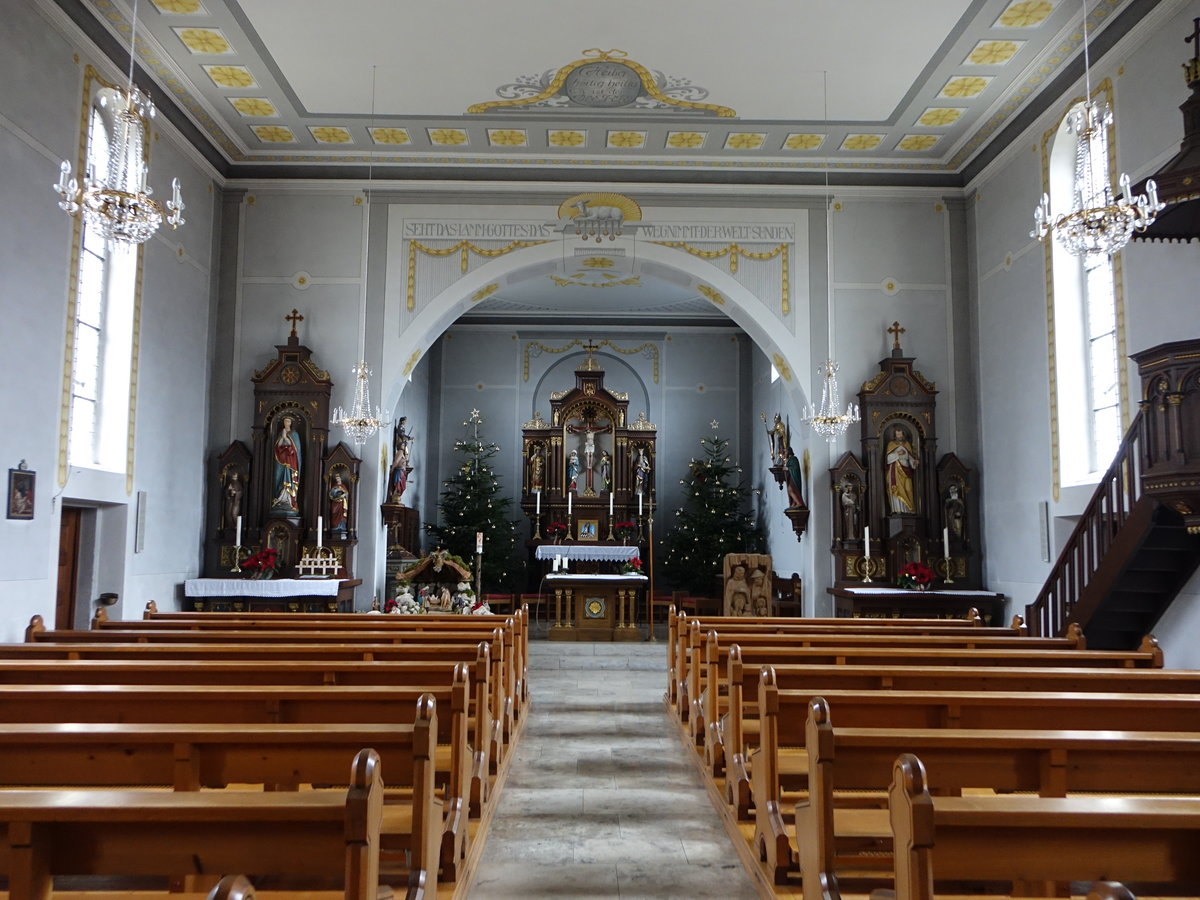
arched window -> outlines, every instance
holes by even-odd
[[[1122,437],[1124,389],[1121,365],[1124,342],[1114,259],[1103,253],[1074,256],[1053,239],[1049,243],[1051,352],[1056,469],[1056,486],[1094,483],[1110,464]],[[1056,215],[1075,206],[1082,178],[1104,183],[1112,181],[1108,128],[1096,129],[1091,139],[1090,158],[1094,168],[1090,172],[1081,170],[1079,137],[1069,124],[1082,102],[1071,109],[1044,143],[1047,186]]]
[[[140,260],[138,247],[108,241],[81,217],[78,228],[78,262],[69,325],[69,393],[66,443],[68,465],[117,472],[127,472],[134,341],[137,272]],[[113,129],[116,90],[91,77],[86,88],[90,93],[84,173],[109,172]],[[142,148],[136,148],[137,162],[141,166]]]

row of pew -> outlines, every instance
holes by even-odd
[[[528,609],[507,616],[199,613],[160,612],[151,603],[141,620],[113,621],[100,611],[88,631],[51,630],[35,615],[21,644],[0,645],[0,820],[9,838],[0,845],[0,863],[12,900],[68,895],[82,883],[91,898],[108,886],[124,897],[129,885],[160,885],[163,897],[248,897],[265,890],[270,896],[426,899],[464,897],[527,705]]]
[[[744,620],[683,615],[670,611],[666,700],[733,833],[741,835],[743,859],[780,897],[802,893],[805,900],[837,900],[844,892],[885,891],[896,900],[932,900],[939,896],[979,893],[1063,897],[1073,884],[1096,882],[1097,895],[1127,896],[1130,883],[1159,894],[1200,894],[1200,672],[1165,669],[1162,650],[1150,635],[1133,651],[1090,651],[1078,627],[1057,638],[1029,637],[1019,617],[1006,627],[984,627],[974,613],[963,620],[787,619]]]

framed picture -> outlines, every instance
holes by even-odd
[[[598,541],[598,520],[594,519],[578,519],[578,535],[577,539],[580,541]]]
[[[30,520],[34,519],[36,472],[23,468],[9,469],[7,515],[8,519]]]

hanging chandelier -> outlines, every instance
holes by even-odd
[[[1051,233],[1067,251],[1078,257],[1094,253],[1114,254],[1126,245],[1135,231],[1141,232],[1150,226],[1165,205],[1159,201],[1156,183],[1152,179],[1146,182],[1146,193],[1131,198],[1129,175],[1121,174],[1119,181],[1122,195],[1114,200],[1107,166],[1096,161],[1108,159],[1108,130],[1114,119],[1108,103],[1092,100],[1087,32],[1087,2],[1083,0],[1084,13],[1083,38],[1086,101],[1071,112],[1067,121],[1068,131],[1077,136],[1072,207],[1066,212],[1055,216],[1051,211],[1049,194],[1044,193],[1034,213],[1035,227],[1030,236],[1044,241]]]
[[[134,52],[137,24],[137,0],[134,0],[129,54],[130,58],[127,84],[124,89],[113,89],[114,98],[107,91],[100,94],[100,105],[106,108],[114,106],[113,125],[106,171],[101,178],[88,166],[81,185],[71,174],[71,163],[65,160],[61,163],[59,181],[52,187],[59,195],[59,207],[72,216],[82,213],[86,223],[97,230],[106,240],[129,244],[142,244],[156,232],[164,220],[164,208],[152,196],[153,190],[148,183],[148,167],[145,162],[145,123],[156,115],[153,101],[133,84]],[[185,223],[178,178],[172,180],[172,199],[166,202],[166,222],[173,229]]]
[[[356,377],[354,400],[352,407],[348,412],[339,407],[334,410],[330,421],[332,425],[342,427],[357,446],[361,446],[388,423],[388,419],[377,406],[372,413],[369,394],[369,380],[370,370],[364,360],[351,369]]]
[[[823,366],[818,367],[817,374],[823,377],[820,408],[810,402],[805,410],[804,419],[817,433],[822,435],[831,443],[846,432],[848,426],[860,420],[858,405],[852,402],[847,404],[845,411],[841,411],[841,404],[837,379],[838,364],[830,358]]]

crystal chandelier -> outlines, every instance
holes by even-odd
[[[838,364],[830,357],[824,365],[817,368],[817,374],[823,377],[820,409],[809,402],[802,418],[819,434],[825,436],[830,444],[845,433],[850,424],[859,421],[859,413],[857,405],[853,403],[847,405],[845,412],[840,411],[841,404],[837,379]],[[824,168],[826,213],[829,238],[828,245],[828,263],[827,267],[829,310],[829,344],[833,346],[832,278],[833,274],[833,228],[829,213],[831,206],[830,201],[828,156]],[[822,73],[825,124],[828,125],[827,86],[827,72]]]
[[[364,360],[351,369],[356,377],[355,393],[352,407],[348,412],[339,407],[335,408],[330,421],[332,425],[342,427],[356,444],[360,447],[380,429],[388,424],[388,419],[377,406],[372,413],[369,394],[369,380],[370,370]]]
[[[837,379],[838,364],[829,358],[823,366],[818,367],[817,374],[823,377],[820,408],[810,402],[805,410],[804,419],[817,433],[823,435],[831,443],[844,434],[850,424],[860,421],[858,404],[848,403],[843,413],[840,409],[841,404]]]
[[[1145,231],[1165,205],[1159,201],[1156,183],[1152,179],[1146,182],[1147,193],[1131,198],[1129,175],[1122,174],[1119,179],[1122,196],[1114,200],[1106,165],[1097,164],[1097,160],[1106,160],[1108,152],[1108,129],[1114,121],[1110,107],[1091,98],[1090,73],[1087,37],[1087,3],[1083,0],[1084,12],[1083,44],[1085,75],[1085,103],[1072,111],[1067,120],[1068,131],[1077,137],[1072,208],[1057,216],[1051,213],[1049,195],[1044,193],[1034,213],[1035,228],[1029,235],[1043,241],[1052,233],[1067,251],[1078,257],[1093,253],[1115,254],[1126,245],[1135,231]]]
[[[133,84],[134,56],[137,22],[137,0],[134,0],[130,44],[129,74],[126,89],[114,89],[115,100],[105,91],[100,96],[101,106],[115,106],[107,169],[102,179],[88,167],[82,186],[71,174],[71,164],[67,160],[61,163],[59,181],[52,187],[60,196],[59,207],[72,216],[82,213],[87,224],[95,229],[107,240],[130,244],[142,244],[153,235],[164,220],[164,208],[152,197],[153,189],[147,184],[148,168],[145,162],[145,123],[156,114],[151,99]],[[173,229],[185,223],[178,178],[172,180],[172,199],[166,203],[166,222]]]

